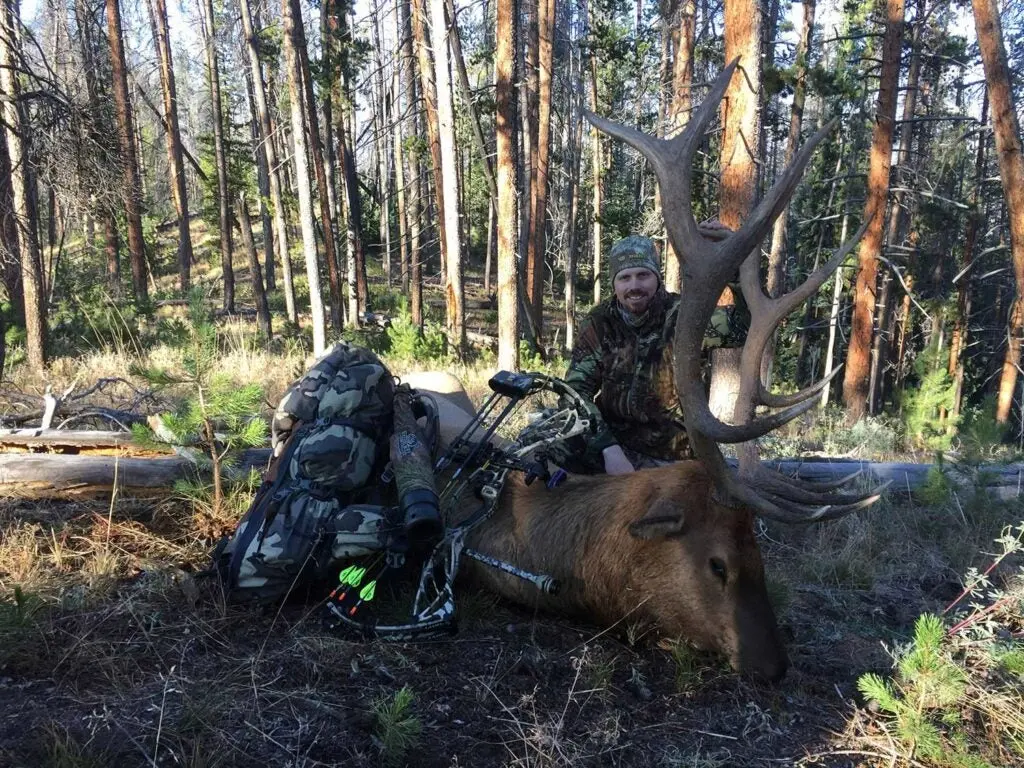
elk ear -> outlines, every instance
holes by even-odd
[[[685,523],[684,511],[679,502],[663,496],[653,502],[643,517],[629,525],[629,531],[632,536],[639,539],[648,540],[663,538],[681,533]]]

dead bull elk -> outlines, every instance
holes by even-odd
[[[852,476],[831,484],[810,484],[762,468],[753,441],[811,408],[825,381],[791,396],[768,393],[759,375],[763,351],[779,321],[815,292],[838,267],[863,233],[863,228],[800,286],[780,298],[769,298],[761,288],[757,248],[791,197],[814,150],[836,121],[812,136],[740,229],[716,243],[701,237],[692,211],[690,164],[736,68],[735,60],[724,69],[684,131],[670,140],[656,138],[588,113],[587,118],[603,131],[632,145],[648,158],[659,179],[669,240],[683,257],[683,290],[673,344],[675,382],[696,459],[624,476],[577,477],[554,490],[511,482],[492,518],[472,534],[470,545],[534,572],[552,575],[565,586],[557,596],[543,595],[514,577],[476,566],[473,578],[501,595],[524,604],[587,617],[606,625],[624,621],[653,621],[665,633],[726,654],[735,670],[771,679],[781,679],[789,664],[766,589],[763,563],[754,534],[755,515],[789,523],[808,523],[838,518],[877,501],[881,487],[867,494],[839,492]],[[720,292],[739,268],[742,292],[752,314],[751,328],[741,354],[742,381],[733,424],[722,423],[710,411],[700,374],[701,341]],[[727,466],[719,443],[742,443],[738,471]],[[764,416],[754,416],[758,405],[783,409]]]

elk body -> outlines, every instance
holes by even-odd
[[[785,397],[768,393],[760,374],[764,350],[781,320],[815,292],[844,260],[865,229],[867,223],[818,270],[788,294],[770,299],[761,286],[758,248],[795,189],[815,147],[832,126],[811,137],[739,230],[713,243],[702,236],[692,212],[691,164],[737,65],[735,60],[722,71],[683,132],[671,139],[654,138],[629,127],[587,114],[596,127],[642,151],[659,178],[667,235],[683,261],[683,286],[672,348],[675,383],[695,459],[626,475],[578,477],[553,490],[515,480],[508,484],[491,519],[473,531],[469,544],[485,553],[560,580],[564,590],[557,596],[538,595],[532,586],[474,564],[474,577],[500,594],[518,602],[581,616],[605,625],[650,619],[665,633],[726,654],[735,669],[775,680],[784,675],[788,662],[765,587],[763,564],[754,535],[754,515],[791,523],[810,523],[837,518],[875,502],[881,488],[862,495],[837,490],[852,478],[830,484],[809,484],[762,468],[753,441],[810,409],[830,377],[803,391]],[[719,295],[738,270],[742,293],[751,313],[750,331],[741,353],[741,382],[732,423],[724,423],[710,412],[701,375],[701,341]],[[454,382],[424,381],[424,389],[442,392],[442,437],[455,435],[466,421],[464,392]],[[738,443],[739,470],[729,468],[717,443]],[[757,416],[757,406],[780,410]]]

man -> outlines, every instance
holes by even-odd
[[[657,252],[652,239],[632,235],[615,243],[609,254],[609,274],[612,279],[613,295],[590,311],[579,332],[565,381],[594,404],[590,416],[598,422],[597,433],[591,441],[582,463],[588,470],[620,474],[639,468],[692,457],[675,386],[672,359],[672,343],[680,295],[667,292],[661,281]],[[720,346],[738,346],[745,336],[746,322],[742,322],[735,305],[716,308],[704,341],[704,349]],[[722,239],[729,231],[716,221],[700,225],[701,233],[710,239]]]

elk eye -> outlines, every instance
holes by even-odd
[[[728,575],[725,563],[720,558],[711,558],[709,562],[712,573],[725,584],[726,584]]]

